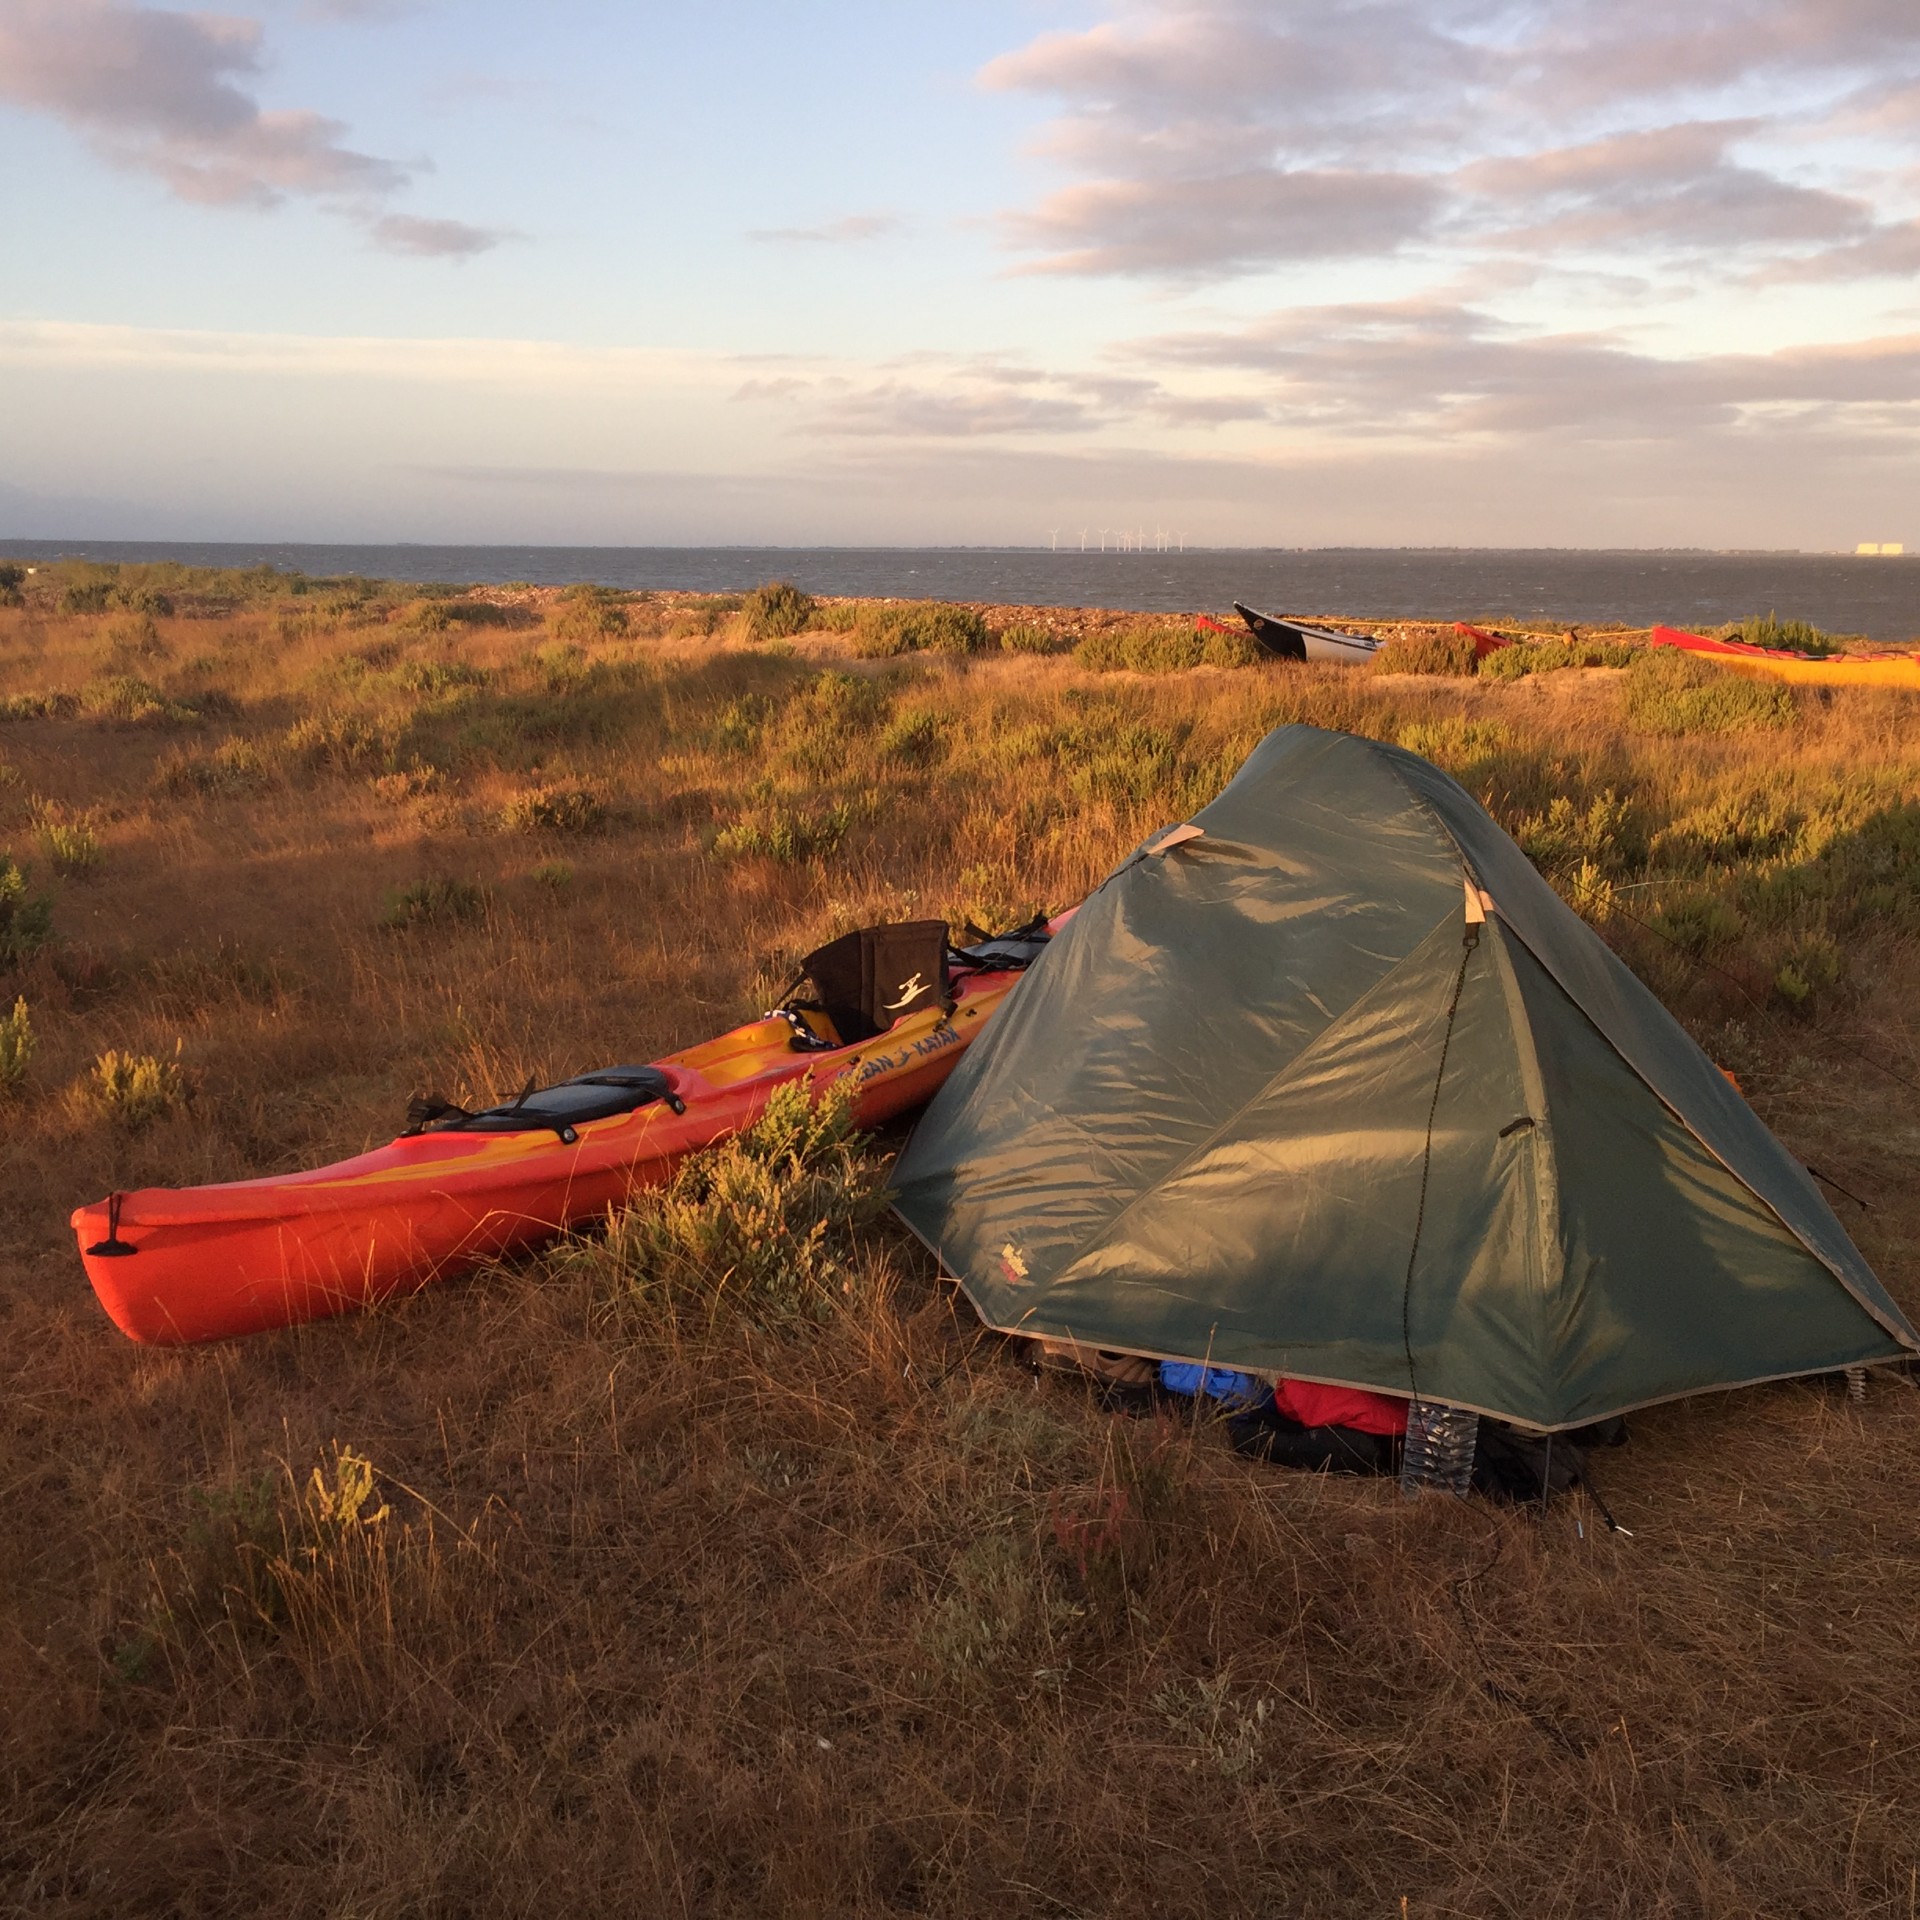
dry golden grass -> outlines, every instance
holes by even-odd
[[[332,1159],[391,1134],[412,1092],[475,1096],[692,1042],[756,1010],[808,946],[855,923],[931,912],[990,921],[1079,897],[1137,837],[1208,798],[1267,727],[1297,717],[1405,741],[1455,771],[1683,1014],[1793,1148],[1875,1206],[1846,1220],[1908,1311],[1920,1311],[1920,1097],[1845,1048],[1920,1080],[1920,727],[1904,695],[1796,692],[1790,726],[1675,736],[1631,728],[1619,669],[1490,683],[1268,666],[1135,677],[1028,651],[860,661],[851,630],[749,646],[737,609],[489,594],[502,619],[422,617],[402,595],[226,596],[203,582],[195,605],[0,609],[0,828],[52,913],[53,941],[0,968],[0,1009],[25,998],[35,1043],[0,1114],[0,1487],[0,1905],[32,1914],[615,1914],[1904,1916],[1920,1909],[1920,1391],[1891,1376],[1858,1408],[1820,1381],[1653,1412],[1598,1470],[1627,1540],[1575,1500],[1542,1516],[1251,1467],[1204,1425],[1119,1421],[1059,1380],[1037,1386],[949,1305],[924,1260],[854,1198],[885,1177],[877,1148],[819,1188],[838,1237],[805,1312],[774,1312],[644,1248],[683,1228],[657,1219],[369,1315],[202,1352],[142,1351],[115,1334],[85,1289],[64,1216],[112,1187],[241,1177]],[[185,1097],[143,1126],[79,1096],[103,1055],[175,1061]],[[85,820],[100,858],[57,877],[35,823]],[[1075,642],[1127,621],[1022,609],[987,614]],[[392,914],[467,889],[472,912]],[[835,819],[811,851],[778,827]]]

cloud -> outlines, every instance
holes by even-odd
[[[218,15],[177,13],[101,0],[13,0],[0,15],[0,96],[61,118],[113,163],[155,173],[183,198],[208,204],[272,206],[288,194],[385,193],[406,182],[402,167],[342,145],[342,125],[310,111],[265,112],[237,82],[261,70],[260,29],[253,21]]]
[[[297,337],[0,322],[0,369],[10,396],[0,475],[37,498],[0,496],[0,533],[66,538],[164,530],[166,537],[663,544],[768,539],[843,543],[1044,541],[1051,526],[1176,525],[1201,544],[1837,545],[1886,530],[1887,501],[1920,497],[1920,340],[1891,335],[1852,346],[1669,360],[1604,332],[1529,334],[1455,301],[1330,304],[1231,328],[1186,328],[1135,341],[1092,366],[932,354],[892,363],[583,347],[547,340]],[[727,403],[746,378],[807,383],[773,411]],[[1185,408],[1213,400],[1236,415],[1220,425],[1161,430]],[[103,370],[112,370],[113,409],[96,406]],[[74,508],[110,494],[126,504],[109,513]],[[285,429],[265,439],[252,429],[267,412]]]
[[[1014,245],[1044,252],[1033,271],[1087,274],[1187,274],[1201,269],[1246,268],[1277,261],[1385,254],[1428,229],[1442,197],[1436,184],[1403,174],[1257,169],[1222,175],[1098,181],[1060,191],[1029,214],[1012,216],[1006,224]]]
[[[976,438],[985,436],[1084,433],[1100,423],[1093,406],[1083,397],[990,386],[945,390],[923,383],[885,382],[845,394],[816,415],[816,430],[835,435],[922,439]]]
[[[889,236],[899,231],[902,224],[896,215],[882,212],[852,214],[821,225],[806,227],[786,227],[750,230],[748,238],[759,242],[841,245],[857,244]]]
[[[1135,357],[1157,365],[1250,375],[1273,420],[1324,438],[1481,439],[1522,447],[1554,440],[1664,444],[1707,436],[1847,434],[1862,442],[1912,434],[1920,414],[1920,334],[1761,353],[1665,357],[1646,353],[1606,334],[1524,334],[1464,305],[1408,302],[1293,310],[1242,330],[1166,336],[1134,344]]]
[[[1202,429],[1264,416],[1265,403],[1242,395],[1175,391],[1153,376],[1131,372],[1052,368],[1000,355],[950,356],[927,352],[879,368],[829,362],[802,373],[750,378],[728,396],[735,401],[787,405],[791,430],[834,439],[941,441],[1045,437],[1093,437],[1123,423],[1150,421]]]
[[[490,250],[511,236],[504,230],[484,228],[449,219],[390,214],[374,220],[368,230],[376,245],[388,252],[427,257],[466,259]]]
[[[301,10],[311,17],[349,21],[390,19],[424,10],[428,0],[306,0]]]
[[[477,227],[379,212],[376,203],[408,184],[411,169],[346,145],[344,124],[312,110],[264,110],[250,87],[264,67],[261,26],[254,20],[223,14],[177,12],[120,0],[0,0],[0,100],[59,119],[112,165],[153,175],[181,200],[211,206],[271,209],[292,196],[314,198],[369,225],[378,244],[405,253],[465,256],[492,242]]]
[[[1033,153],[1069,179],[1003,219],[1008,244],[1047,271],[1197,279],[1340,257],[1389,257],[1413,246],[1471,256],[1489,249],[1640,257],[1728,247],[1775,259],[1856,242],[1905,214],[1895,170],[1858,151],[1859,139],[1920,143],[1920,8],[1904,0],[1596,0],[1296,0],[1282,9],[1253,0],[1136,0],[1115,18],[1080,31],[1047,33],[982,68],[982,85],[1040,95],[1054,106]]]
[[[1533,250],[1725,249],[1840,241],[1866,232],[1873,224],[1870,205],[1857,198],[1795,184],[1726,157],[1729,145],[1758,126],[1752,120],[1678,125],[1468,165],[1455,176],[1455,183],[1496,214],[1518,210],[1524,218],[1494,235],[1500,245]]]

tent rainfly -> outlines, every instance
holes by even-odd
[[[1900,1358],[1920,1350],[1920,1337],[1874,1276],[1811,1179],[1701,1050],[1458,784],[1414,754],[1351,736],[1292,725],[1267,736],[1219,798],[1126,859],[1056,938],[924,1115],[894,1176],[898,1209],[996,1329],[1447,1402],[1543,1431],[1561,1430],[1676,1396]]]

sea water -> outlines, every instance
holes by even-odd
[[[1235,599],[1270,612],[1487,621],[1543,619],[1573,624],[1711,626],[1774,612],[1835,632],[1891,641],[1920,636],[1920,555],[1895,558],[1816,553],[1521,549],[1226,549],[1126,552],[1001,548],[572,547],[9,541],[0,530],[0,555],[35,561],[63,555],[117,561],[168,559],[216,567],[268,565],[320,575],[352,574],[414,582],[560,584],[586,580],[620,588],[729,592],[784,578],[815,594],[1168,612],[1227,611]]]

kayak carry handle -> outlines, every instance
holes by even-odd
[[[108,1199],[108,1238],[85,1248],[86,1257],[123,1257],[135,1254],[139,1251],[137,1247],[119,1238],[119,1226],[124,1194],[115,1191]]]

